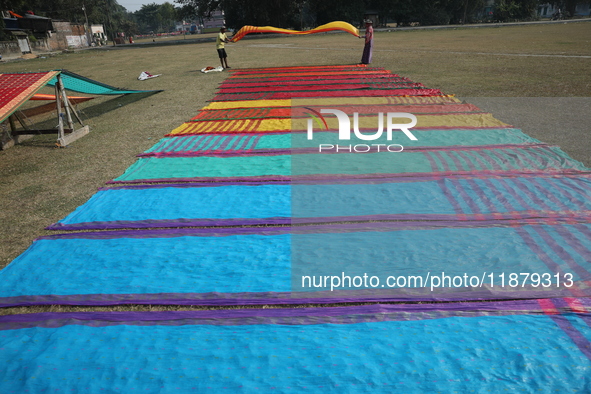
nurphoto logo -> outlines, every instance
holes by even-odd
[[[337,117],[338,123],[338,139],[344,141],[350,141],[352,136],[351,129],[351,123],[354,124],[352,128],[355,138],[364,141],[374,141],[381,138],[384,132],[384,113],[381,112],[377,114],[378,122],[378,127],[376,132],[372,134],[365,134],[360,131],[359,124],[359,113],[353,112],[353,122],[345,112],[335,109],[321,109],[320,112],[307,107],[312,118],[307,120],[307,140],[314,140],[314,120],[323,129],[329,131],[328,125],[322,114],[331,114]],[[417,124],[417,119],[415,115],[409,113],[397,112],[388,112],[385,117],[386,119],[386,140],[391,141],[394,130],[400,130],[411,140],[417,141],[417,138],[408,130]],[[399,144],[360,144],[344,146],[331,144],[319,144],[319,152],[333,150],[337,152],[343,151],[363,153],[371,151],[402,152],[403,146]],[[393,119],[409,119],[411,123],[393,123]]]

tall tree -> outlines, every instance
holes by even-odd
[[[153,3],[142,5],[140,10],[136,11],[135,15],[140,23],[143,30],[147,31],[160,32],[162,23],[162,17],[160,14],[160,5]]]
[[[496,19],[501,21],[514,20],[530,20],[535,18],[538,6],[540,2],[539,0],[496,0],[494,14]]]
[[[206,18],[211,16],[214,11],[219,10],[223,10],[225,14],[226,23],[229,28],[237,29],[245,25],[270,25],[285,28],[299,28],[302,22],[302,15],[306,0],[175,0],[177,4],[181,4],[183,10],[193,11],[196,16],[200,18]],[[359,2],[363,0],[354,0]]]

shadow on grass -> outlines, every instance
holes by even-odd
[[[100,116],[117,109],[122,107],[136,102],[162,91],[152,91],[150,92],[136,93],[123,95],[114,99],[110,100],[84,108],[84,109],[79,111],[85,119],[90,119],[95,117]]]

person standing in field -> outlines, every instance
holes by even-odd
[[[222,68],[232,68],[228,66],[227,59],[227,55],[225,49],[225,43],[226,43],[230,42],[226,35],[226,28],[222,27],[216,39],[216,47],[220,60]]]
[[[373,28],[371,20],[366,20],[365,25],[365,35],[359,38],[365,38],[365,44],[361,61],[362,64],[370,64],[372,59],[373,45]]]

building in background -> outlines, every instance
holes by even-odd
[[[217,11],[212,12],[210,17],[208,18],[203,18],[203,28],[206,29],[218,29],[224,26],[225,26],[225,16],[223,11],[215,10]]]

